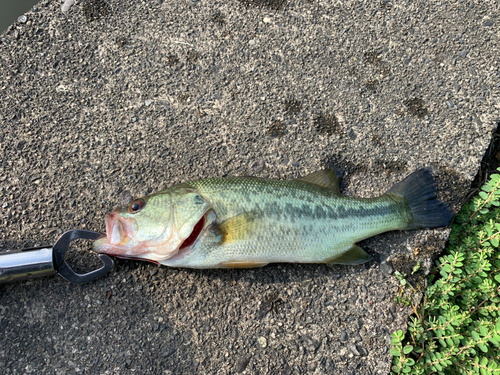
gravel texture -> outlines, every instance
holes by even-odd
[[[186,180],[229,175],[247,175],[289,180],[329,166],[344,170],[344,194],[365,197],[378,195],[418,168],[431,166],[437,176],[439,196],[458,211],[499,120],[499,5],[492,1],[273,1],[163,1],[129,2],[91,0],[83,1],[42,1],[0,36],[0,250],[53,243],[61,232],[78,227],[104,232],[104,213],[133,196],[140,196]],[[183,270],[132,261],[118,261],[113,271],[97,281],[76,287],[57,277],[0,286],[0,367],[4,374],[119,374],[140,373],[169,374],[387,374],[390,368],[389,333],[405,327],[410,310],[393,302],[400,289],[393,270],[409,273],[420,260],[423,269],[410,279],[417,286],[448,238],[447,229],[382,234],[361,244],[375,259],[364,266],[275,265],[253,270]],[[77,270],[99,263],[83,241],[69,255]]]

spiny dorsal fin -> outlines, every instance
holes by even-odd
[[[251,211],[246,213],[242,213],[223,222],[218,226],[218,230],[221,236],[220,245],[248,239],[254,231],[258,223]]]
[[[363,249],[356,245],[353,245],[350,249],[338,256],[326,260],[322,263],[338,264],[349,265],[357,265],[362,264],[368,262],[371,258]]]
[[[297,180],[317,185],[324,188],[328,188],[334,191],[340,195],[340,183],[341,179],[333,170],[327,169],[328,170],[323,170],[312,173]]]

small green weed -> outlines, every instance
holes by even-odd
[[[406,287],[410,286],[412,293],[417,293],[417,291],[406,279],[407,274],[402,274],[398,271],[395,271],[394,275],[400,282],[400,286],[399,292],[397,296],[395,296],[394,301],[397,303],[403,304],[407,306],[411,306],[412,304],[412,295],[410,291],[410,293],[406,293]],[[416,265],[420,266],[420,262]],[[415,266],[414,271],[415,269],[418,266]],[[412,274],[414,273],[413,271]]]
[[[430,287],[425,291],[422,303],[418,306],[413,306],[415,313],[411,318],[406,337],[401,330],[392,334],[393,374],[500,374],[500,245],[500,175],[494,174],[482,188],[478,196],[466,205],[457,217],[450,234],[449,245],[445,255],[436,262],[436,267],[429,281]],[[404,275],[397,275],[403,286]]]

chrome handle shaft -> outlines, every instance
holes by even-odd
[[[53,257],[53,247],[42,247],[40,248],[28,249],[23,251],[0,253],[0,283],[25,280],[28,279],[53,275],[57,273],[54,268]]]

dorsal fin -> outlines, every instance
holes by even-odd
[[[330,189],[334,191],[340,195],[340,185],[341,177],[336,174],[335,171],[329,169],[321,170],[310,174],[297,180],[317,185],[321,187]]]

